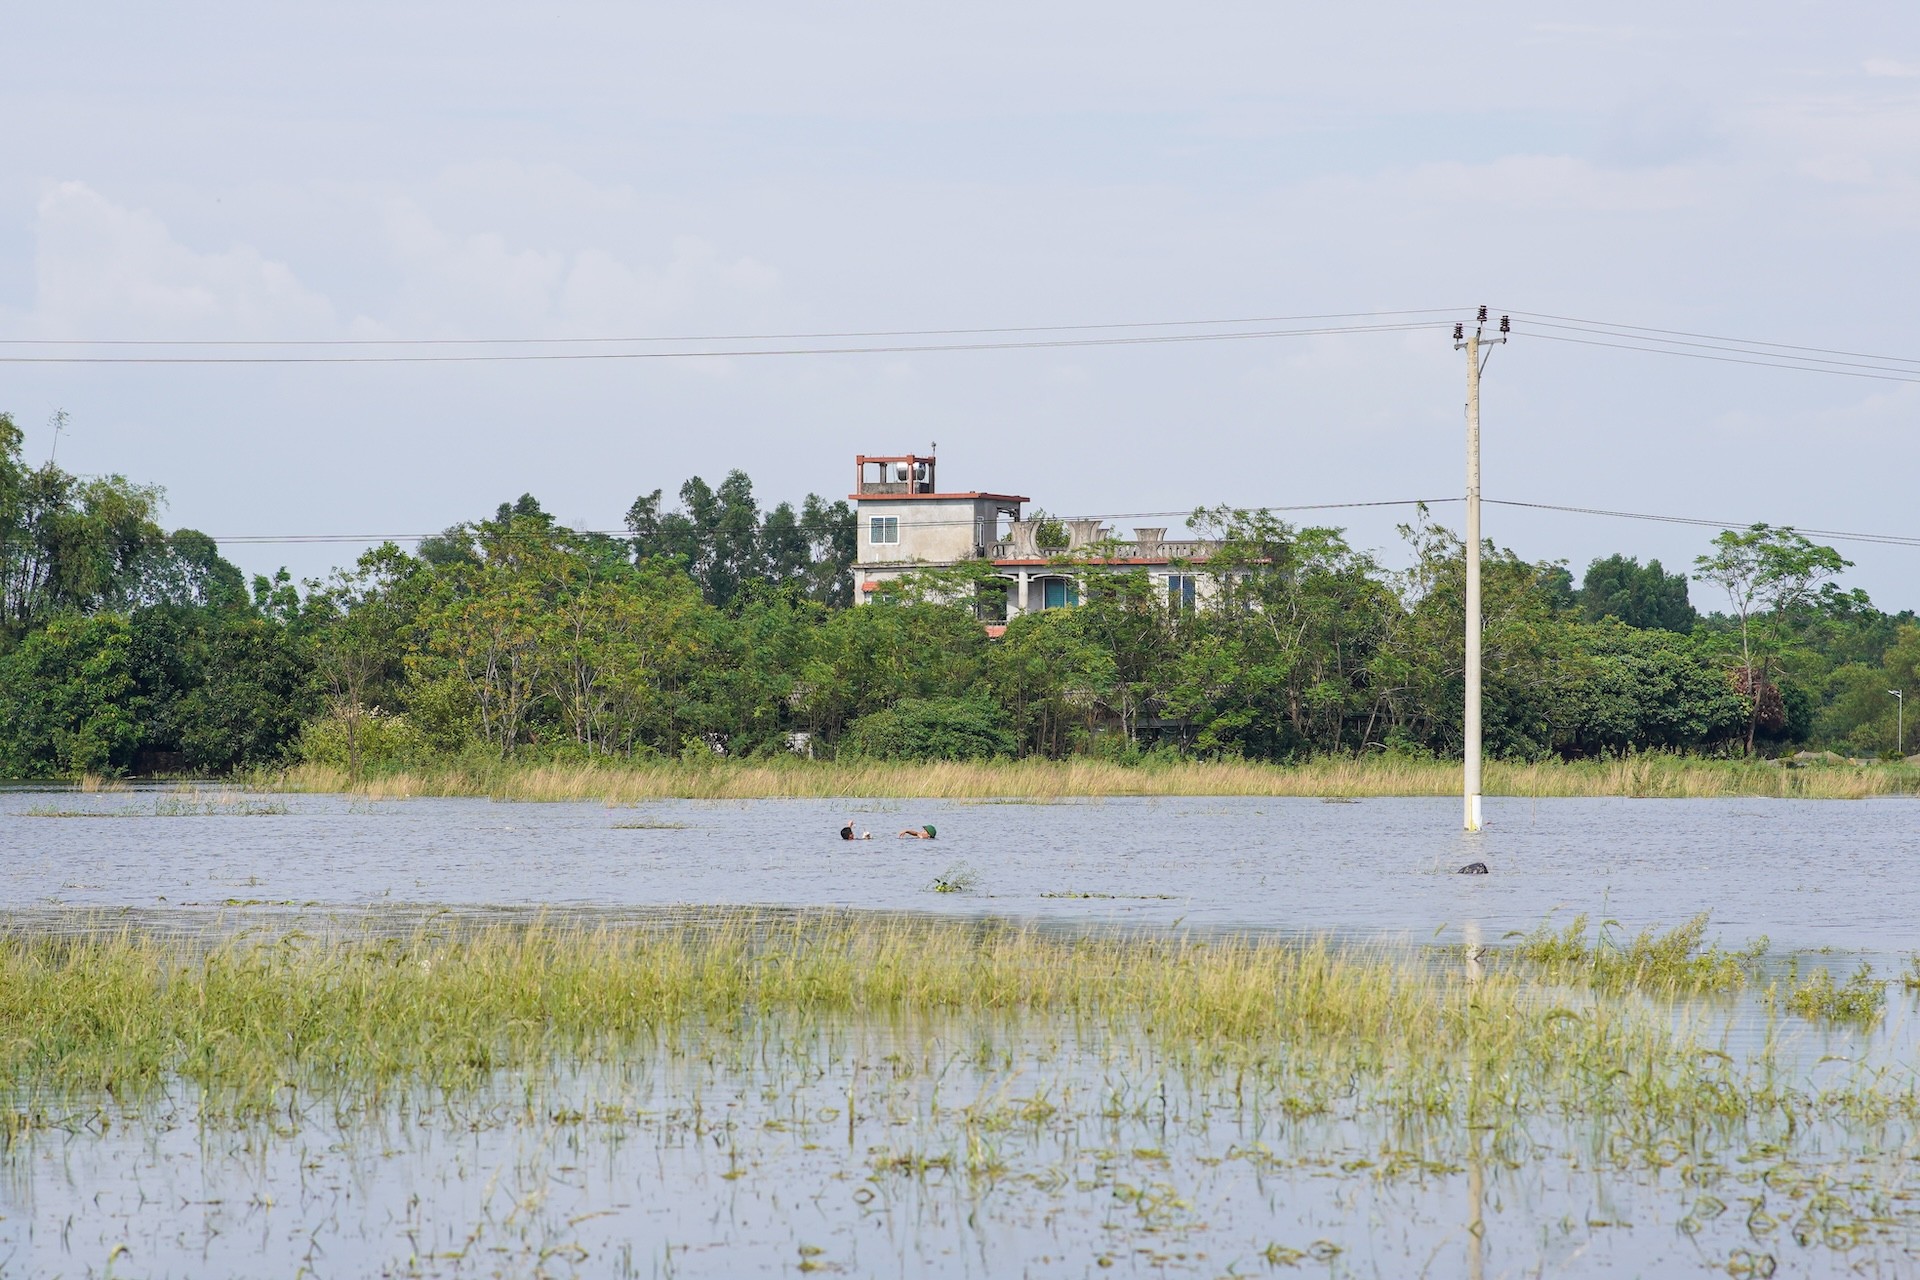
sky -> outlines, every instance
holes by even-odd
[[[1379,5],[1055,3],[890,4],[203,4],[36,7],[8,16],[13,57],[0,89],[0,338],[126,340],[569,338],[1046,326],[1433,309],[1435,322],[1492,308],[1920,358],[1920,8],[1792,3]],[[483,515],[524,491],[576,526],[615,530],[636,495],[743,468],[764,504],[849,491],[855,455],[939,448],[943,487],[1022,493],[1061,516],[1447,497],[1463,489],[1463,362],[1441,325],[1413,331],[1158,345],[672,360],[330,365],[0,365],[0,398],[43,458],[61,410],[60,464],[164,485],[168,523],[233,535],[417,534]],[[1483,411],[1485,495],[1496,499],[1914,535],[1916,385],[1552,343],[1524,324],[1487,365]],[[1490,506],[1486,534],[1530,559],[1588,560],[1617,551],[1688,567],[1711,530]],[[1920,549],[1836,542],[1883,608],[1920,607]],[[314,575],[358,553],[350,544],[227,544],[243,569]],[[1307,513],[1400,564],[1399,508]],[[83,350],[12,343],[7,356]]]

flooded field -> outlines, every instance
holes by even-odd
[[[1126,800],[1056,805],[677,803],[626,809],[147,791],[2,794],[0,1125],[0,1273],[11,1275],[1597,1275],[1920,1274],[1920,1130],[1909,802],[1493,801],[1483,836],[1455,835],[1452,803]],[[836,833],[848,815],[877,839],[848,845]],[[893,838],[931,821],[936,842]],[[1705,935],[1673,929],[1708,910]]]
[[[1898,952],[1914,946],[1920,884],[1909,872],[1920,845],[1920,802],[1904,799],[1854,801],[1545,799],[1487,799],[1487,831],[1460,833],[1457,800],[1120,799],[1046,804],[779,801],[663,802],[632,808],[441,799],[371,802],[336,797],[157,790],[83,794],[0,791],[0,835],[9,851],[0,875],[0,908],[127,907],[197,912],[241,905],[313,910],[413,904],[441,908],[652,908],[682,904],[850,907],[994,914],[1037,919],[1173,924],[1428,940],[1436,929],[1476,921],[1489,939],[1536,926],[1551,913],[1586,912],[1635,930],[1711,911],[1715,932],[1735,942],[1766,935],[1776,948]],[[959,863],[975,873],[969,894],[929,894],[930,882]],[[877,838],[849,844],[836,837],[848,816]],[[898,840],[899,829],[935,823],[937,841]],[[1486,879],[1450,874],[1476,859],[1492,868]]]

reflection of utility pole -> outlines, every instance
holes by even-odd
[[[1482,753],[1482,715],[1480,473],[1480,380],[1486,358],[1479,353],[1482,344],[1504,343],[1511,328],[1508,316],[1501,316],[1498,337],[1485,337],[1483,331],[1488,321],[1488,308],[1482,305],[1470,335],[1459,322],[1454,327],[1455,348],[1467,353],[1467,459],[1465,559],[1464,825],[1467,832],[1481,829]]]
[[[1468,1179],[1471,1217],[1467,1227],[1468,1267],[1468,1280],[1483,1280],[1486,1225],[1484,1221],[1484,1177],[1481,1150],[1481,1130],[1470,1121],[1470,1150],[1468,1158]]]
[[[1887,690],[1897,701],[1897,740],[1896,753],[1904,757],[1903,721],[1904,703],[1903,690]]]

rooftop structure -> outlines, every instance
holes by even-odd
[[[1007,615],[1078,604],[1079,573],[1141,569],[1177,603],[1192,604],[1202,587],[1188,565],[1208,558],[1217,543],[1191,538],[1166,539],[1166,527],[1137,527],[1130,539],[1117,539],[1113,529],[1098,519],[1065,519],[1044,532],[1065,537],[1043,537],[1042,521],[1022,518],[1027,496],[977,491],[940,492],[936,483],[936,458],[926,455],[858,456],[855,502],[860,527],[855,569],[857,602],[868,603],[885,583],[922,569],[988,560],[1008,582]]]

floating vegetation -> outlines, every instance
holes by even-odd
[[[927,887],[929,891],[940,893],[961,893],[974,891],[979,879],[977,871],[968,863],[961,861],[954,863],[933,878]]]
[[[15,812],[21,817],[73,819],[236,816],[285,816],[293,811],[285,800],[228,791],[210,792],[188,790],[157,795],[150,806],[123,806],[112,808],[81,808],[47,804],[34,805]]]
[[[610,829],[619,830],[678,830],[689,829],[690,824],[670,821],[632,821],[609,823]]]
[[[1146,894],[1121,894],[1091,891],[1052,891],[1039,894],[1042,899],[1124,900],[1176,900],[1176,895],[1160,893]]]
[[[1882,1016],[1886,1001],[1885,983],[1873,978],[1871,967],[1864,964],[1843,984],[1836,984],[1830,971],[1821,966],[1793,985],[1786,1002],[1790,1011],[1813,1020],[1870,1027]]]

